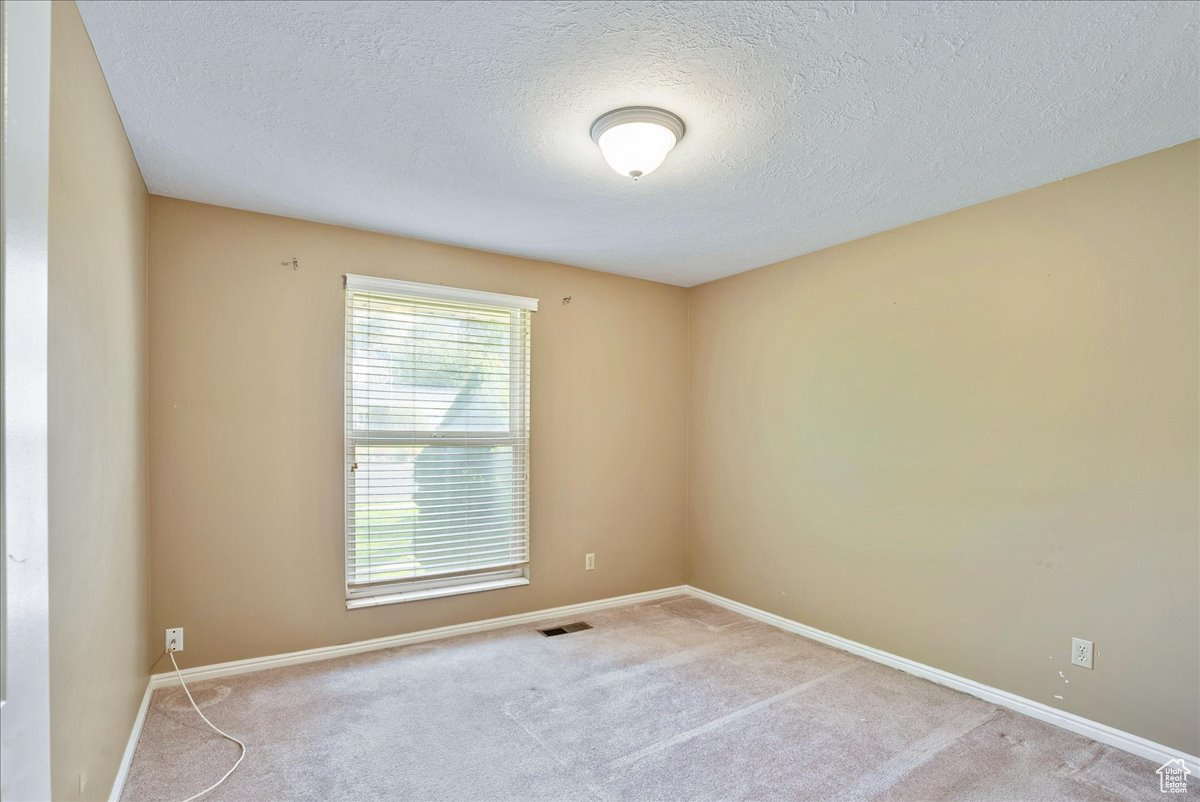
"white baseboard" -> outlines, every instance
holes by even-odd
[[[1200,774],[1200,758],[1115,728],[1000,689],[996,688],[832,634],[692,586],[686,586],[689,594],[743,615],[842,650],[968,694],[1000,706],[1090,738],[1102,743],[1161,764],[1177,759],[1183,760],[1194,774]]]
[[[672,587],[502,617],[332,646],[184,669],[180,672],[186,682],[201,681],[346,656],[361,653],[453,637],[560,617],[571,616],[614,607],[649,601],[687,593],[687,586]],[[178,680],[173,671],[151,675],[150,686],[156,688],[178,685]]]
[[[659,599],[682,594],[688,594],[762,622],[971,695],[1000,706],[1079,734],[1124,751],[1161,763],[1176,759],[1182,759],[1193,773],[1200,774],[1200,758],[1117,729],[987,685],[850,640],[691,586],[683,585],[594,601],[352,643],[185,669],[181,673],[187,681],[202,681],[453,637]],[[152,675],[136,719],[110,798],[115,801],[119,798],[148,707],[152,690],[179,684],[174,672]]]
[[[689,588],[683,585],[484,620],[334,646],[184,669],[180,672],[186,681],[201,681],[328,659],[360,653],[447,638],[533,622],[582,614],[588,612],[660,599],[687,593]],[[119,802],[154,689],[178,685],[178,679],[174,672],[151,675],[110,794],[110,802]]]
[[[134,720],[130,736],[125,749],[109,795],[110,802],[118,802],[121,795],[148,710],[152,694],[152,685],[148,683],[137,713]]]

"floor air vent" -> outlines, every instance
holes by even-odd
[[[583,622],[577,622],[561,626],[538,630],[543,636],[550,637],[591,629],[591,625]]]

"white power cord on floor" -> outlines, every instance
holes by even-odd
[[[247,750],[246,745],[241,741],[218,728],[206,717],[195,702],[180,672],[174,656],[174,649],[169,649],[168,652],[178,679],[195,711],[212,730],[224,738],[237,744],[241,749],[241,754],[234,764],[218,781],[201,791],[188,798],[182,802],[192,802],[221,785],[238,767],[245,757]]]

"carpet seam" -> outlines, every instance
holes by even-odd
[[[975,718],[969,726],[945,729],[949,730],[939,738],[936,730],[917,742],[898,752],[855,784],[846,790],[848,798],[864,798],[869,794],[879,793],[887,789],[891,789],[942,752],[977,730],[1001,718],[1004,711],[994,707],[985,714]],[[954,737],[947,737],[952,732]]]
[[[838,667],[808,681],[755,702],[705,723],[644,747],[638,751],[609,762],[606,766],[607,769],[625,768],[656,753],[685,742],[718,729],[723,725],[751,714],[784,700],[800,695],[827,681],[851,672],[862,667],[853,663]]]

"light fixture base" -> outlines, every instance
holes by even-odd
[[[628,123],[641,122],[653,123],[664,127],[673,132],[677,142],[683,138],[686,128],[681,118],[670,112],[660,108],[644,106],[631,106],[612,110],[598,117],[591,126],[590,133],[592,140],[598,144],[600,136],[609,129],[615,126]]]

